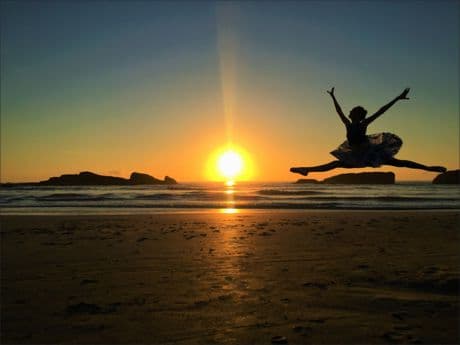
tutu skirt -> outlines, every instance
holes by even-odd
[[[397,135],[390,133],[384,133],[386,132],[368,135],[367,134],[368,142],[362,144],[357,146],[350,146],[348,141],[343,142],[339,147],[330,153],[340,161],[350,167],[378,167],[390,160],[398,152],[402,145],[402,140]]]

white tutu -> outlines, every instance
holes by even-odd
[[[368,140],[369,141],[358,146],[351,147],[347,141],[343,142],[339,147],[330,153],[346,165],[352,167],[378,167],[380,166],[396,155],[402,145],[402,140],[397,135],[390,133],[385,133],[367,135]]]

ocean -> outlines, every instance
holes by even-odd
[[[336,185],[314,184],[272,183],[256,183],[242,182],[232,186],[226,186],[222,183],[182,183],[177,185],[141,186],[74,186],[70,187],[28,186],[0,187],[0,214],[122,214],[159,212],[163,213],[187,211],[219,210],[225,212],[235,212],[246,209],[319,209],[394,210],[441,209],[460,209],[460,188],[456,185],[436,185],[426,182],[409,182],[390,185]]]

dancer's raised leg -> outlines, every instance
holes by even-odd
[[[415,169],[419,169],[428,171],[439,172],[443,173],[444,172],[448,170],[444,167],[440,166],[428,166],[415,162],[408,160],[401,160],[394,158],[392,158],[392,159],[385,163],[385,165],[390,165],[398,167],[405,167]]]
[[[345,167],[342,162],[341,162],[337,160],[336,161],[332,161],[326,164],[310,167],[295,167],[290,169],[290,171],[294,173],[298,173],[304,176],[307,176],[309,172],[319,172],[328,171],[337,168],[341,167]]]

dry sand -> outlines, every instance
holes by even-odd
[[[459,343],[459,231],[460,213],[455,211],[383,212],[310,211],[306,212],[248,212],[222,215],[218,213],[114,216],[1,216],[1,343],[86,343],[111,344],[115,343],[236,344],[270,344],[272,340],[292,344],[373,343]]]

